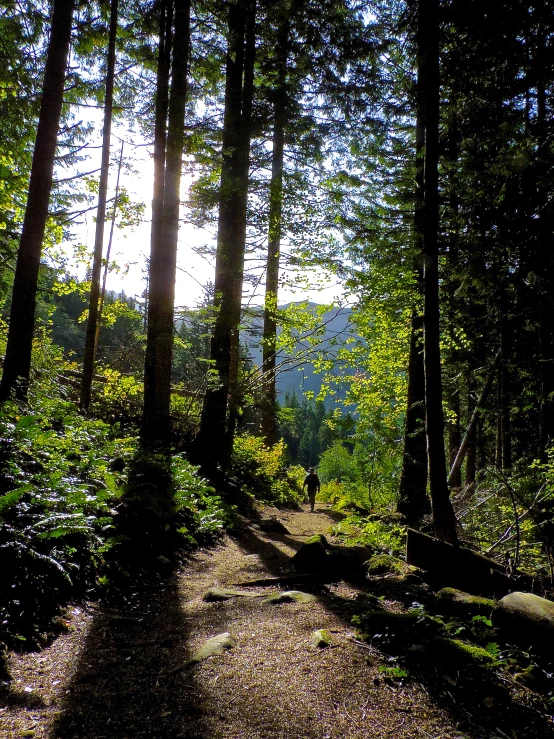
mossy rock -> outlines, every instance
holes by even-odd
[[[472,667],[485,668],[491,668],[495,663],[494,657],[488,652],[484,648],[455,639],[437,637],[432,641],[433,651],[433,656],[439,661],[447,664],[452,667],[468,668]]]
[[[301,547],[291,559],[291,563],[296,570],[304,573],[315,574],[331,582],[342,579],[349,580],[358,580],[365,577],[364,564],[372,554],[372,550],[362,546],[330,545],[324,535],[318,534],[307,539]]]
[[[333,641],[332,637],[329,631],[325,629],[319,629],[312,632],[311,637],[311,641],[312,645],[320,649],[325,648],[331,645]]]
[[[187,665],[193,665],[211,657],[219,655],[232,648],[236,645],[236,642],[229,632],[225,632],[207,640],[195,653],[187,663]]]
[[[412,611],[404,612],[391,611],[387,609],[377,609],[375,610],[369,610],[360,615],[359,620],[364,629],[368,628],[372,630],[382,631],[386,629],[396,633],[400,633],[406,629],[414,629],[420,617],[418,613]]]
[[[513,592],[501,599],[498,604],[498,608],[495,612],[495,619],[502,627],[511,627],[515,630],[523,628],[528,631],[528,637],[532,636],[534,632],[542,638],[547,637],[551,638],[554,634],[554,602],[531,593],[521,592]]]
[[[299,603],[306,603],[313,602],[317,600],[316,596],[300,591],[284,591],[268,595],[264,600],[265,603],[273,604],[292,603],[294,602]]]
[[[341,579],[350,580],[365,579],[366,573],[365,564],[373,553],[370,548],[359,545],[346,546],[344,545],[334,545],[329,547],[328,552],[328,561],[331,572]]]
[[[292,566],[298,571],[312,574],[325,575],[328,570],[328,557],[327,552],[328,544],[326,538],[321,534],[308,538],[291,559]]]
[[[384,553],[375,553],[365,563],[367,574],[370,576],[383,575],[381,574],[392,573],[402,575],[408,574],[410,567],[403,561],[391,555]]]
[[[448,587],[440,590],[437,594],[437,605],[447,613],[470,617],[477,615],[489,617],[498,604],[495,600],[483,597],[468,594],[463,591],[453,588]]]
[[[535,691],[540,692],[551,686],[552,682],[544,671],[535,664],[532,664],[520,672],[514,675],[514,679],[518,682]]]
[[[319,543],[326,549],[330,547],[330,545],[326,537],[322,534],[316,534],[306,539],[304,545],[318,544]]]

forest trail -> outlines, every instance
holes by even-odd
[[[387,660],[377,649],[357,643],[350,621],[357,589],[343,584],[311,590],[318,595],[313,602],[269,604],[261,597],[239,597],[221,602],[205,602],[202,597],[212,587],[236,587],[236,583],[282,575],[287,571],[287,560],[309,535],[328,532],[334,522],[332,512],[319,503],[315,512],[284,512],[265,507],[262,515],[278,517],[291,533],[265,533],[248,523],[212,549],[198,551],[178,573],[165,583],[131,589],[124,609],[94,603],[69,611],[69,630],[41,653],[9,656],[12,681],[8,704],[0,710],[0,738],[9,739],[28,737],[55,739],[316,739],[465,739],[445,709],[435,703],[419,683],[388,685],[377,668]],[[186,666],[187,659],[209,638],[228,631],[235,640],[234,648],[200,663]],[[311,643],[311,633],[319,628],[331,632],[332,646],[321,650]],[[248,590],[265,595],[279,588],[255,587]]]

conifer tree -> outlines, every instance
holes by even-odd
[[[95,243],[91,276],[91,286],[85,343],[82,377],[80,395],[80,409],[87,411],[90,405],[91,399],[92,380],[94,368],[98,330],[101,272],[108,183],[112,117],[113,109],[113,94],[115,70],[117,25],[118,19],[118,0],[111,0],[105,93],[101,168],[96,219]]]
[[[48,214],[58,132],[63,101],[65,79],[71,35],[74,4],[73,0],[54,0],[50,36],[46,60],[40,110],[25,215],[18,253],[13,289],[8,338],[2,378],[0,385],[0,401],[6,400],[14,388],[17,398],[26,399],[30,372],[37,289],[42,246]]]
[[[197,455],[211,464],[218,464],[225,468],[230,456],[234,434],[235,414],[229,404],[235,402],[233,395],[238,369],[239,329],[243,284],[246,231],[246,204],[248,183],[255,42],[255,0],[240,0],[229,5],[228,44],[226,62],[226,78],[220,190],[214,302],[215,320],[211,342],[210,357],[216,373],[216,383],[208,387],[204,402],[199,433],[195,443]]]
[[[156,210],[156,223],[152,225],[151,253],[149,267],[149,292],[147,338],[144,380],[145,384],[144,405],[141,438],[147,441],[168,441],[171,432],[170,417],[171,374],[174,327],[174,303],[182,160],[184,141],[184,125],[190,33],[190,0],[175,0],[171,69],[171,82],[167,114],[167,133],[165,151],[160,151],[165,131],[165,107],[167,79],[166,62],[168,35],[166,29],[164,42],[161,33],[159,57],[161,65],[160,78],[161,82],[158,125],[158,154],[159,158],[154,203]],[[165,6],[165,26],[169,27],[170,8]],[[163,192],[160,184],[163,175]],[[162,160],[165,164],[162,176]],[[160,29],[164,21],[163,12]]]
[[[439,212],[438,193],[439,115],[439,0],[419,0],[417,38],[418,68],[418,85],[422,87],[420,92],[425,134],[424,145],[423,228],[422,250],[423,264],[424,312],[423,322],[424,338],[425,408],[429,481],[434,530],[438,538],[454,544],[458,542],[455,517],[448,490],[444,440],[444,427],[440,347],[438,245]]]

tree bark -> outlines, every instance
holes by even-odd
[[[272,163],[270,190],[269,226],[264,307],[264,319],[262,349],[262,367],[265,402],[262,419],[262,434],[269,445],[278,441],[277,424],[276,365],[277,335],[277,316],[282,218],[284,149],[284,134],[287,106],[287,65],[289,30],[290,23],[288,18],[282,22],[278,32],[277,51],[277,89],[275,94]]]
[[[439,95],[439,41],[438,0],[420,0],[418,19],[418,82],[422,87],[422,96],[425,102],[424,219],[423,267],[424,271],[424,351],[426,428],[430,491],[434,529],[438,538],[453,544],[458,543],[455,517],[448,490],[444,438],[444,420],[442,402],[442,387],[440,345],[440,322],[438,248],[439,207],[438,198]]]
[[[256,28],[256,9],[255,0],[251,0],[246,3],[244,65],[243,78],[238,179],[239,183],[239,195],[237,202],[242,221],[237,226],[237,246],[242,256],[237,259],[237,271],[233,282],[234,288],[233,301],[238,317],[236,328],[232,329],[228,408],[228,417],[226,427],[225,446],[223,455],[224,467],[231,456],[235,432],[239,417],[240,395],[239,382],[240,360],[240,319],[241,315],[246,241],[247,201],[249,177],[252,110],[254,90],[254,75]]]
[[[216,315],[210,348],[210,358],[217,377],[217,385],[208,387],[202,412],[201,423],[194,450],[200,460],[225,468],[229,459],[234,433],[234,413],[227,425],[227,406],[235,385],[236,369],[232,368],[233,352],[238,366],[238,342],[243,280],[246,225],[246,204],[248,180],[253,59],[252,35],[255,4],[254,0],[240,0],[229,5],[229,21],[224,120],[222,151],[223,155],[220,190],[214,305]],[[245,35],[249,35],[250,42],[245,49]],[[246,70],[245,57],[248,61],[252,71]],[[249,16],[251,33],[246,33]]]
[[[427,443],[425,431],[425,385],[423,343],[423,318],[419,304],[412,310],[410,348],[408,370],[407,407],[404,434],[403,461],[399,492],[398,511],[403,514],[411,525],[417,525],[425,513],[429,513],[429,503],[427,495],[428,464],[427,455]],[[422,93],[422,86],[419,78],[415,86],[416,106],[416,146],[414,212],[414,240],[417,253],[415,268],[419,300],[423,294],[423,268],[422,259],[424,240],[424,202],[425,110],[425,99]]]
[[[407,407],[404,434],[403,460],[399,494],[398,511],[403,514],[411,525],[417,524],[425,514],[429,512],[429,500],[427,496],[427,447],[425,431],[425,415],[424,396],[425,386],[422,338],[422,317],[414,310],[412,316],[412,324],[408,372]]]
[[[14,388],[18,399],[26,400],[30,373],[36,299],[42,245],[47,219],[59,125],[63,101],[64,87],[71,34],[74,4],[72,0],[54,0],[50,40],[48,46],[42,95],[27,201],[15,272],[7,346],[0,391],[0,401],[6,400]]]
[[[88,412],[91,400],[91,393],[98,333],[100,284],[101,280],[103,245],[105,224],[108,181],[110,161],[110,149],[113,106],[113,93],[115,70],[117,25],[118,19],[118,0],[111,0],[111,4],[105,92],[102,153],[95,235],[95,240],[91,280],[91,288],[85,342],[82,379],[80,393],[80,409]]]
[[[175,0],[175,18],[171,72],[171,86],[169,102],[162,213],[161,222],[152,238],[149,271],[149,298],[144,387],[144,405],[141,438],[146,441],[168,441],[171,431],[170,407],[171,389],[171,375],[174,323],[174,302],[182,161],[184,142],[184,123],[187,88],[187,73],[190,39],[190,0]]]

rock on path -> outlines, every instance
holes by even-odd
[[[333,521],[320,505],[314,513],[283,513],[267,508],[264,514],[278,516],[290,533],[262,531],[248,527],[211,550],[198,552],[186,568],[164,584],[132,589],[124,607],[112,610],[90,606],[71,615],[72,629],[39,655],[11,655],[11,670],[14,679],[7,704],[0,711],[0,737],[7,739],[29,736],[52,739],[310,739],[411,739],[464,739],[445,711],[435,705],[421,686],[411,683],[394,688],[379,679],[378,667],[385,658],[376,650],[356,644],[350,621],[352,601],[358,591],[344,585],[312,591],[318,596],[314,601],[267,604],[264,598],[231,597],[225,600],[206,602],[203,596],[212,588],[235,589],[234,583],[286,574],[287,560],[310,534],[328,533]],[[226,633],[233,642],[219,654],[192,665],[190,659],[208,639]],[[332,636],[332,643],[325,650],[315,646],[311,635],[319,629]],[[251,592],[269,593],[279,589],[252,588]]]

